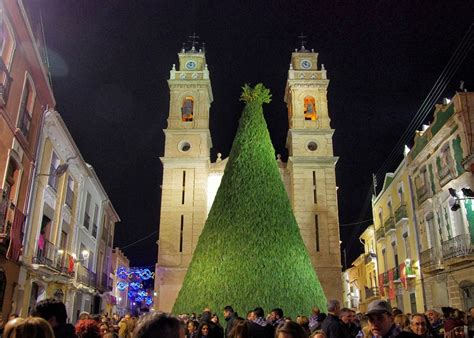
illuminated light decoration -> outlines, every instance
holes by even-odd
[[[119,267],[116,271],[116,276],[123,280],[117,282],[116,286],[119,291],[127,291],[127,295],[130,300],[132,304],[140,303],[144,302],[148,307],[153,303],[153,299],[151,296],[151,290],[150,293],[144,290],[144,286],[142,281],[148,280],[154,277],[154,273],[148,268],[133,268]]]
[[[123,291],[129,286],[128,283],[120,281],[117,284],[117,288],[119,291]]]
[[[131,282],[129,285],[132,289],[137,290],[141,289],[142,288],[142,284],[137,282]]]

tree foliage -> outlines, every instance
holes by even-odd
[[[274,151],[263,114],[262,104],[270,102],[270,92],[261,83],[252,88],[247,85],[243,87],[242,100],[246,102],[222,181],[195,250],[193,257],[173,309],[173,313],[194,312],[200,313],[204,307],[211,307],[215,312],[220,311],[229,304],[242,315],[257,306],[261,306],[267,311],[277,307],[283,308],[285,314],[294,317],[301,314],[309,315],[312,307],[317,306],[325,310],[326,301],[322,288],[313,268],[296,221],[276,163]]]

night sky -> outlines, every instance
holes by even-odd
[[[334,129],[334,152],[340,159],[336,168],[339,199],[340,224],[347,224],[371,219],[370,210],[363,212],[373,173],[378,171],[440,75],[474,18],[474,2],[470,1],[251,1],[163,1],[102,1],[26,0],[42,7],[44,29],[57,106],[86,161],[94,167],[122,221],[116,227],[115,246],[124,247],[156,231],[159,227],[160,191],[164,134],[169,105],[169,93],[167,81],[172,64],[178,64],[177,53],[194,31],[206,45],[206,55],[214,94],[210,124],[213,143],[212,160],[218,152],[228,157],[243,106],[238,100],[244,83],[264,83],[273,93],[273,102],[263,107],[275,150],[286,158],[287,111],[283,98],[291,52],[300,47],[299,34],[307,35],[305,47],[319,52],[319,66],[324,63],[330,81],[328,96],[331,125]],[[156,262],[156,234],[135,245],[123,249],[133,265],[150,265]],[[473,50],[454,75],[442,97],[452,96],[463,79],[467,89],[474,90]],[[340,227],[343,246],[348,248],[348,263],[358,255],[360,248],[350,238],[359,235],[366,223]],[[402,155],[390,167],[395,169]]]

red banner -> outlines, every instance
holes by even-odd
[[[394,277],[394,270],[392,269],[388,271],[389,287],[389,298],[390,300],[394,300],[395,298],[395,294]]]
[[[21,253],[22,245],[22,234],[23,224],[25,219],[25,215],[17,208],[15,208],[14,218],[13,223],[11,227],[10,234],[10,241],[6,257],[12,260],[18,261],[19,257]]]
[[[384,297],[385,296],[384,289],[384,278],[383,274],[379,274],[378,279],[379,286],[379,290],[380,296]]]
[[[404,288],[407,289],[408,287],[407,283],[406,272],[405,263],[401,263],[399,267],[399,272],[400,280]]]

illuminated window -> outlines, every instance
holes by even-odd
[[[317,120],[317,118],[315,100],[312,96],[306,96],[304,99],[304,114],[305,120],[313,120],[313,121]]]
[[[18,127],[26,138],[28,135],[31,123],[33,109],[35,97],[35,91],[31,79],[28,75],[24,84],[19,110]]]
[[[193,116],[194,102],[193,97],[187,95],[183,101],[182,108],[181,106],[182,120],[184,122],[191,121],[193,120]]]

